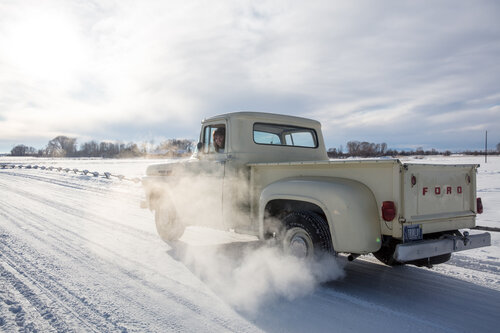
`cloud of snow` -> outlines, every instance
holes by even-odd
[[[218,295],[237,310],[251,315],[256,313],[267,305],[283,299],[289,301],[312,294],[319,284],[340,278],[344,276],[343,269],[334,256],[327,255],[316,261],[311,261],[284,254],[278,247],[265,245],[257,246],[239,243],[222,245],[214,247],[198,247],[176,248],[180,259]]]

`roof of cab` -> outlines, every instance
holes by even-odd
[[[321,126],[320,122],[311,119],[299,117],[280,114],[260,112],[241,111],[239,112],[234,112],[223,114],[218,115],[211,117],[203,119],[202,122],[203,123],[214,120],[222,119],[237,118],[241,118],[250,119],[258,121],[264,121],[281,123],[285,122],[288,123],[304,125],[313,126]]]

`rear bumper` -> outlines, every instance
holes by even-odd
[[[468,235],[464,237],[454,236],[450,236],[446,238],[435,240],[427,240],[411,243],[397,244],[394,256],[395,259],[400,262],[405,262],[447,254],[491,245],[491,235],[488,233],[480,233],[482,234]]]

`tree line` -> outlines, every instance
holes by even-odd
[[[376,157],[389,156],[393,157],[400,156],[423,155],[442,155],[447,156],[451,155],[451,151],[448,150],[444,151],[439,151],[435,149],[425,150],[421,147],[414,150],[404,150],[388,149],[387,144],[385,143],[374,143],[363,141],[364,142],[356,141],[349,141],[347,144],[345,153],[343,146],[328,149],[327,153],[330,158],[362,157]],[[467,155],[484,155],[484,151],[471,151],[467,150],[467,151],[460,152]],[[495,155],[500,155],[500,142],[496,146],[496,151],[492,150],[488,150],[488,154]]]
[[[156,156],[177,157],[188,155],[192,152],[193,141],[185,139],[172,139],[164,141],[155,146],[152,142],[143,142],[139,144],[131,142],[126,144],[118,142],[118,143],[105,141],[99,142],[93,140],[88,142],[81,143],[78,148],[77,139],[65,136],[57,136],[48,142],[48,144],[42,149],[37,149],[22,144],[14,146],[10,152],[12,156],[56,157],[91,157],[114,158],[126,158]]]

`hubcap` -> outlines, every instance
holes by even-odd
[[[301,258],[306,258],[312,256],[313,252],[313,246],[312,241],[309,235],[303,229],[299,228],[293,228],[287,231],[285,239],[285,248],[287,253],[296,257]]]

